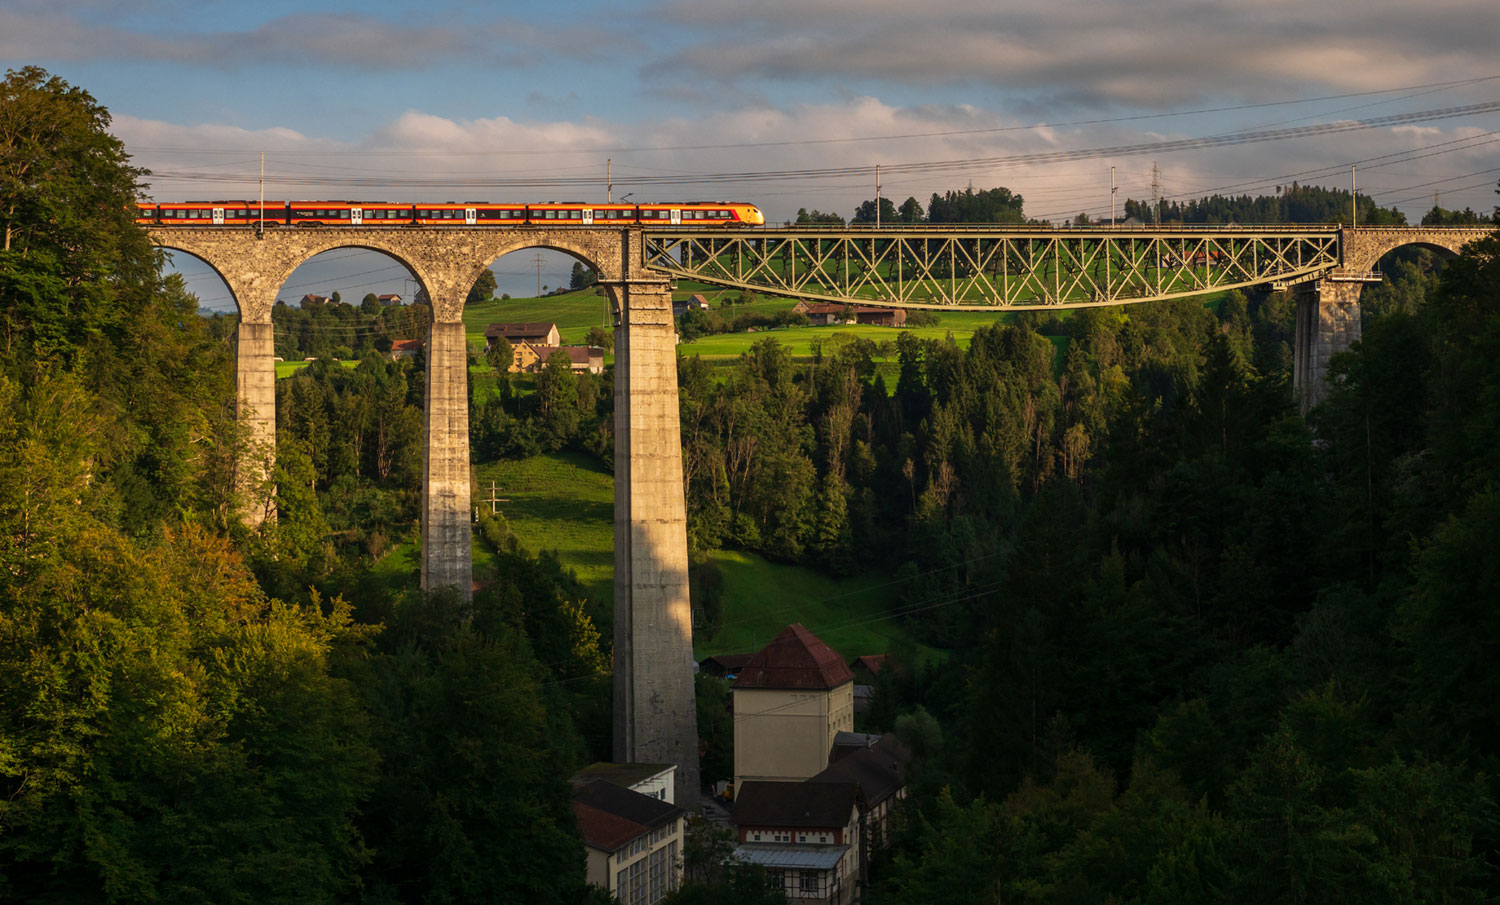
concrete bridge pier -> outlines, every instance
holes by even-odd
[[[1360,298],[1363,281],[1324,278],[1301,286],[1297,294],[1294,351],[1294,386],[1304,415],[1326,398],[1330,362],[1334,355],[1347,349],[1362,336]]]
[[[625,279],[612,285],[617,313],[614,380],[615,418],[615,473],[614,760],[621,763],[676,763],[676,804],[696,810],[699,790],[696,714],[693,679],[686,526],[676,365],[676,337],[667,282]]]
[[[470,475],[466,337],[462,320],[436,320],[441,308],[434,304],[434,321],[430,327],[426,351],[426,401],[424,409],[424,457],[422,519],[421,587],[427,591],[454,586],[466,601],[472,597],[471,480]]]
[[[263,320],[250,320],[250,315],[242,314],[236,330],[237,350],[237,380],[236,417],[245,430],[247,445],[237,469],[236,477],[241,496],[241,518],[252,527],[259,527],[266,519],[275,517],[274,496],[266,484],[274,468],[276,436],[275,356],[273,328],[268,309]]]

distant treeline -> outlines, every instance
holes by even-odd
[[[1148,224],[1226,225],[1231,224],[1328,224],[1349,222],[1351,215],[1350,190],[1292,183],[1269,195],[1215,195],[1188,201],[1168,200],[1155,204],[1149,200],[1125,199],[1121,215]],[[937,224],[1021,224],[1044,221],[1028,220],[1024,214],[1022,196],[1002,187],[980,190],[971,187],[933,194],[925,207],[913,196],[898,205],[890,198],[879,199],[879,222],[886,225]],[[1367,195],[1359,195],[1359,224],[1374,226],[1407,224],[1406,215],[1395,208],[1381,208]],[[1422,225],[1473,225],[1487,222],[1487,217],[1468,208],[1462,211],[1446,210],[1436,204],[1422,219]],[[799,209],[796,223],[811,225],[842,225],[846,221],[838,213]],[[875,224],[877,202],[872,199],[860,202],[849,224]],[[1080,213],[1073,223],[1088,226],[1095,219]]]

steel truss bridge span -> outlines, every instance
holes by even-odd
[[[643,231],[644,266],[677,278],[767,293],[837,303],[954,310],[1047,309],[1116,305],[1182,297],[1266,283],[1292,283],[1313,279],[1341,266],[1341,234],[1338,226],[1297,228],[1059,229],[950,228],[836,229],[773,228],[728,232],[653,229]]]

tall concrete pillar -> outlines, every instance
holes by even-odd
[[[421,587],[426,591],[455,586],[466,600],[472,595],[471,503],[467,382],[468,376],[465,331],[461,321],[435,322],[430,327],[427,346],[424,465],[423,481]]]
[[[614,760],[623,763],[676,763],[675,803],[695,810],[699,790],[698,745],[693,677],[685,510],[676,365],[676,337],[670,295],[664,283],[644,291],[625,282],[616,289],[619,312],[615,336],[615,535],[614,690]]]
[[[1347,349],[1361,337],[1360,296],[1363,282],[1322,279],[1311,285],[1297,296],[1294,359],[1294,385],[1304,414],[1326,398],[1330,362],[1334,355]]]
[[[263,321],[248,321],[243,314],[236,331],[237,345],[237,384],[236,417],[246,429],[248,444],[238,468],[238,480],[241,498],[241,519],[254,528],[269,518],[274,518],[275,512],[268,480],[274,465],[276,434],[276,407],[273,327],[268,310]]]

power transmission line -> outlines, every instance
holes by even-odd
[[[1099,158],[1137,156],[1260,143],[1337,134],[1469,116],[1500,111],[1500,100],[1475,104],[1431,109],[1360,120],[1347,120],[1284,128],[1233,132],[1201,137],[1082,149],[881,165],[884,174],[940,173],[961,170],[1023,166]],[[479,176],[421,177],[393,175],[330,177],[319,184],[338,186],[510,188],[519,187],[584,187],[597,185],[597,177],[503,177]],[[622,176],[615,179],[615,186],[682,185],[717,185],[832,178],[867,178],[867,165],[785,170],[687,174],[667,176]],[[183,171],[155,173],[157,179],[224,182],[224,175]],[[266,177],[277,184],[308,184],[306,180],[293,177]]]

